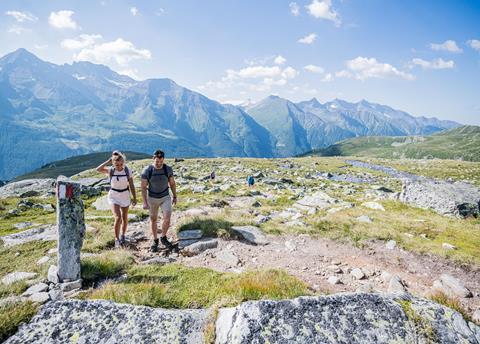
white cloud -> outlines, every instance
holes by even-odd
[[[318,35],[314,33],[310,33],[310,34],[298,40],[299,43],[306,44],[311,44],[316,40],[317,36]]]
[[[330,82],[334,80],[334,76],[330,73],[326,73],[328,74],[325,74],[323,78],[322,77],[321,82]]]
[[[31,30],[20,26],[12,26],[8,28],[7,32],[10,33],[16,34],[18,35],[22,35],[20,34],[31,32]]]
[[[304,65],[304,70],[314,73],[315,73],[319,74],[324,73],[324,68],[314,65],[310,64],[305,66]]]
[[[121,66],[126,66],[130,61],[138,59],[151,59],[151,52],[146,49],[139,49],[132,43],[121,38],[116,39],[118,40],[93,45],[82,49],[78,54],[74,56],[75,60],[84,60],[106,64],[113,61]]]
[[[227,70],[227,78],[231,79],[240,78],[256,78],[269,77],[273,77],[277,76],[281,74],[281,68],[277,66],[250,66],[245,68],[244,68],[237,71],[230,69]]]
[[[32,21],[33,22],[38,20],[38,18],[32,14],[28,12],[14,11],[8,11],[4,13],[12,17],[18,22]]]
[[[131,7],[130,10],[130,11],[133,16],[137,16],[139,14],[139,10],[135,7]]]
[[[140,78],[138,75],[138,70],[136,69],[122,69],[124,70],[119,70],[118,73],[122,75],[125,75],[131,78],[136,80],[140,80]]]
[[[467,43],[471,48],[475,50],[480,51],[480,40],[472,39],[473,40],[469,40]]]
[[[44,50],[48,48],[48,45],[44,44],[43,45],[35,44],[34,47],[35,49],[40,50]]]
[[[61,42],[61,46],[69,50],[78,50],[94,45],[97,40],[102,38],[102,36],[100,35],[95,35],[81,34],[75,39],[66,39]]]
[[[437,51],[446,51],[454,53],[461,53],[462,49],[458,47],[457,43],[452,40],[448,40],[443,43],[438,44],[434,43],[430,44],[431,49]]]
[[[412,64],[420,66],[424,69],[449,69],[454,68],[455,64],[453,60],[446,61],[440,58],[431,61],[427,61],[419,58],[416,58],[412,59]]]
[[[288,79],[292,79],[296,77],[298,74],[298,73],[295,69],[291,67],[286,67],[281,74],[282,78]]]
[[[408,80],[412,80],[415,78],[414,75],[398,70],[397,68],[391,65],[386,63],[380,63],[374,58],[359,57],[354,59],[346,61],[346,65],[348,70],[341,71],[336,73],[336,77],[351,77],[360,80],[365,80],[371,78],[388,78],[397,77],[402,78]]]
[[[159,8],[155,13],[155,15],[160,16],[164,14],[165,13],[165,9],[163,8]]]
[[[295,16],[299,16],[300,12],[300,8],[296,2],[291,2],[289,5],[290,10],[291,14]]]
[[[49,23],[52,27],[60,29],[68,28],[71,29],[75,29],[79,28],[79,27],[76,22],[72,19],[74,12],[69,10],[60,10],[62,11],[55,12],[51,12],[49,18]]]
[[[286,61],[286,60],[283,56],[279,55],[274,59],[274,63],[278,65],[283,65]]]
[[[307,9],[310,15],[314,16],[315,18],[319,18],[332,21],[334,22],[336,26],[339,26],[341,22],[338,14],[332,7],[331,0],[324,0],[320,1],[318,0],[313,0],[310,4],[306,6]]]

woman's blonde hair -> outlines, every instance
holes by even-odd
[[[123,160],[125,163],[126,159],[126,156],[122,153],[119,151],[116,150],[112,152],[112,161],[114,161]]]

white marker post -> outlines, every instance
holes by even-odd
[[[62,176],[57,179],[57,215],[58,237],[58,276],[61,282],[75,281],[81,279],[80,262],[80,253],[83,241],[85,231],[84,212],[84,207],[81,198],[81,185],[72,181]]]

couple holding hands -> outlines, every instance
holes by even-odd
[[[177,200],[176,187],[172,168],[164,163],[164,152],[160,150],[156,150],[153,155],[153,159],[152,163],[144,168],[141,175],[141,185],[143,204],[143,209],[148,209],[150,216],[150,223],[153,239],[151,247],[152,252],[158,252],[159,239],[157,233],[157,222],[159,209],[162,209],[163,216],[162,229],[160,237],[161,242],[167,249],[171,249],[175,246],[167,239],[167,234],[170,223],[172,211],[172,205],[176,204]],[[111,188],[108,194],[108,200],[114,217],[115,245],[115,249],[123,246],[126,242],[125,237],[128,221],[128,211],[131,203],[134,207],[137,203],[135,187],[132,174],[127,165],[125,155],[118,151],[114,151],[111,158],[97,167],[96,171],[108,176]],[[170,188],[172,191],[172,198],[170,195]]]

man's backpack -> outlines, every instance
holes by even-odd
[[[166,189],[165,189],[160,192],[154,192],[150,190],[150,186],[149,188],[149,194],[157,195],[161,195],[165,193],[165,192],[169,190],[169,185],[167,181],[167,185]],[[147,179],[150,185],[150,179],[152,178],[154,170],[154,167],[152,166],[148,169],[147,174]],[[168,178],[167,165],[165,164],[164,163],[162,168],[163,172],[163,175],[165,175],[168,182]]]

